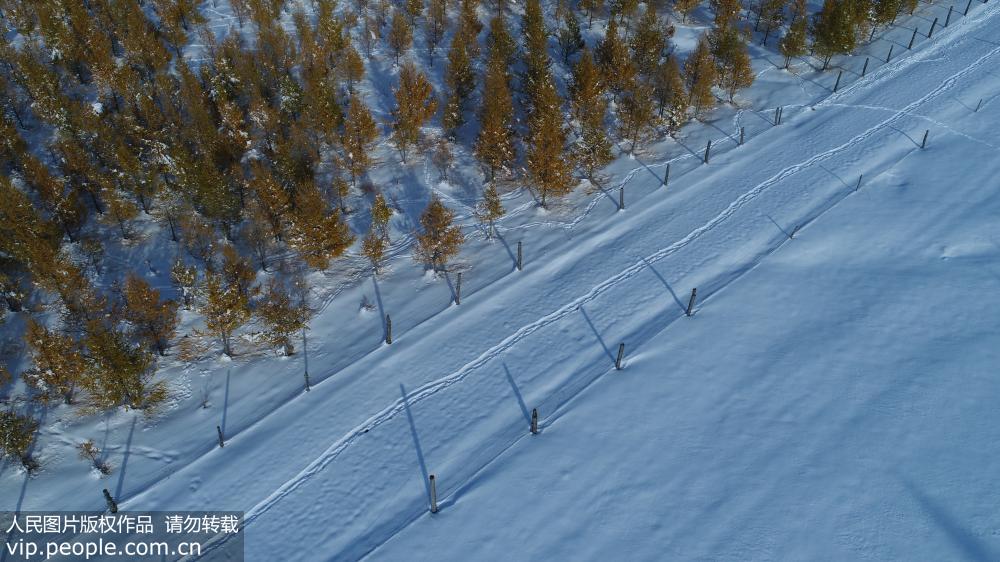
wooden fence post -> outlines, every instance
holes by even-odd
[[[305,371],[304,373],[305,385],[305,389],[308,393],[311,389],[309,375],[308,371]]]
[[[938,20],[937,16],[933,21],[927,36],[929,38],[931,38],[938,21]]]
[[[516,266],[518,271],[522,271],[522,242],[518,241],[517,249],[517,253]]]
[[[712,142],[710,139],[707,143],[707,144],[704,156],[704,163],[707,164],[709,163],[710,152],[711,148]]]
[[[944,26],[944,27],[948,27],[950,22],[950,20],[954,7],[955,6],[950,6],[949,9]]]
[[[862,182],[863,174],[860,175],[854,191],[856,192],[859,189]]]
[[[458,271],[457,276],[456,287],[455,304],[460,306],[461,300],[461,287],[462,273]]]
[[[968,3],[964,11],[963,16],[967,16],[968,14],[969,8],[970,10],[972,0],[968,0]]]
[[[921,146],[922,149],[926,147],[926,143],[928,138],[929,132],[929,130],[925,130],[925,134],[922,141]]]
[[[741,125],[740,130],[740,137],[739,144],[741,147],[744,143],[745,137],[745,127]]]
[[[625,209],[624,196],[624,188],[623,186],[619,188],[619,211],[623,210]]]
[[[224,447],[224,436],[220,426],[217,426],[218,439],[219,447],[222,448]]]
[[[838,75],[833,91],[835,93],[837,92],[842,76],[843,70],[839,71]]]
[[[622,360],[624,355],[625,345],[624,343],[621,343],[619,347],[615,365],[616,370],[621,370],[622,366]]]
[[[670,172],[670,163],[668,162],[666,166],[665,173],[663,181],[663,187],[666,188],[668,187],[669,178]]]
[[[532,409],[530,427],[530,432],[534,435],[539,433],[538,426],[538,413],[537,409]]]
[[[436,484],[436,476],[433,474],[429,475],[430,493],[430,503],[431,501],[430,509],[431,513],[437,513],[438,511],[437,497]]]
[[[688,305],[686,311],[686,316],[690,317],[693,315],[693,311],[696,301],[697,289],[693,287],[691,294]]]
[[[386,327],[386,331],[385,344],[392,344],[392,325],[390,315],[386,314],[385,321]]]
[[[911,39],[908,45],[907,50],[912,49],[918,30],[916,26],[912,35],[911,34]]]
[[[108,489],[103,489],[103,494],[105,498],[108,509],[113,514],[117,513],[118,509],[117,504],[111,495]]]
[[[981,98],[978,103],[975,111],[973,111],[977,113],[981,107],[983,102],[983,99]]]
[[[866,74],[867,69],[869,64],[869,57],[866,57],[862,72],[862,76],[863,78]]]

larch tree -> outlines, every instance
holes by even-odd
[[[440,138],[434,145],[432,152],[431,159],[435,167],[438,171],[440,180],[448,181],[449,177],[449,172],[454,163],[455,158],[451,147],[451,143],[445,138]]]
[[[852,5],[848,0],[825,0],[822,10],[815,15],[812,30],[814,51],[824,61],[823,70],[827,69],[832,58],[838,54],[845,54],[854,50],[857,38]]]
[[[126,279],[122,292],[123,308],[123,317],[132,327],[133,331],[138,338],[146,343],[162,356],[165,355],[169,342],[175,334],[178,321],[177,314],[177,304],[173,301],[161,299],[159,291],[151,287],[146,281],[134,274],[130,274]]]
[[[740,18],[740,12],[742,8],[739,0],[710,0],[710,5],[714,14],[716,29],[720,30],[731,27]]]
[[[288,214],[291,210],[292,204],[288,191],[276,178],[270,168],[258,162],[251,164],[252,175],[249,186],[257,202],[260,216],[266,224],[268,232],[275,240],[281,240]]]
[[[484,191],[483,198],[477,205],[475,213],[476,218],[485,229],[487,239],[492,239],[496,232],[495,223],[506,214],[494,182],[489,182]]]
[[[558,41],[563,59],[564,64],[569,64],[571,58],[583,48],[585,47],[585,42],[582,37],[581,30],[575,16],[572,11],[567,10],[564,14],[563,23],[563,27],[559,30]]]
[[[509,86],[510,78],[503,53],[495,45],[491,47],[489,59],[485,71],[480,119],[481,128],[474,147],[476,155],[488,172],[488,180],[492,181],[498,170],[506,170],[511,166],[515,158],[513,119],[513,102]]]
[[[185,265],[183,261],[179,259],[173,263],[170,271],[171,281],[176,290],[180,293],[185,308],[189,309],[194,300],[197,290],[197,268]]]
[[[245,324],[252,317],[248,299],[237,287],[226,284],[222,276],[215,274],[207,274],[206,279],[206,296],[201,311],[205,319],[206,327],[210,333],[218,337],[222,344],[224,353],[228,356],[233,356],[232,339],[233,333]]]
[[[256,273],[249,260],[242,255],[236,248],[231,245],[225,245],[222,251],[223,261],[220,271],[226,283],[234,286],[249,299],[255,296],[259,290],[256,286]]]
[[[448,65],[445,75],[445,81],[448,88],[446,101],[444,106],[443,123],[445,130],[452,134],[465,122],[464,112],[466,103],[475,87],[475,74],[472,66],[472,62],[468,48],[469,36],[460,29],[453,37],[448,55]]]
[[[378,137],[378,130],[375,122],[368,108],[357,95],[351,95],[348,112],[344,127],[341,142],[348,164],[348,169],[351,175],[352,184],[357,186],[357,178],[367,171],[372,162],[370,152],[371,145]]]
[[[633,59],[640,74],[648,76],[657,68],[663,51],[666,46],[666,38],[663,31],[663,26],[655,11],[652,7],[648,6],[639,21],[630,42],[631,47],[634,54]]]
[[[417,243],[415,250],[415,256],[417,260],[430,266],[435,271],[441,271],[451,259],[458,254],[464,241],[460,226],[454,224],[454,213],[441,202],[437,197],[433,196],[420,218],[422,232],[416,234]]]
[[[689,105],[694,106],[695,116],[700,116],[704,110],[711,107],[714,103],[715,99],[712,93],[712,88],[716,81],[716,69],[707,38],[703,35],[700,39],[696,51],[689,56],[684,65],[684,79],[689,98]]]
[[[401,69],[399,79],[399,85],[395,93],[397,107],[394,111],[393,137],[404,163],[406,162],[408,148],[418,142],[420,137],[420,129],[434,114],[437,110],[437,101],[431,85],[426,76],[419,72],[413,64],[408,62]]]
[[[424,8],[424,4],[423,0],[406,0],[405,5],[407,15],[409,16],[411,25],[415,25],[416,19],[421,17]]]
[[[373,225],[362,240],[362,252],[369,260],[372,265],[374,273],[378,275],[381,271],[387,245],[385,239],[378,234]]]
[[[435,55],[438,47],[443,39],[447,24],[446,5],[446,0],[430,0],[428,15],[426,22],[427,29],[426,34],[430,57],[431,66],[433,66]]]
[[[561,195],[569,192],[573,187],[572,168],[567,153],[567,129],[563,121],[562,100],[557,91],[549,68],[550,62],[547,52],[547,38],[539,0],[530,0],[526,4],[522,27],[526,46],[524,61],[526,68],[524,87],[527,99],[527,166],[531,180],[541,195],[541,205],[545,205],[549,195]]]
[[[653,88],[653,93],[657,106],[658,116],[666,126],[669,134],[673,133],[685,122],[688,103],[688,97],[683,80],[675,57],[670,57],[659,66],[654,77]]]
[[[680,14],[682,23],[685,23],[690,14],[697,6],[701,4],[701,0],[674,0],[674,4],[673,8],[675,12]]]
[[[612,160],[611,142],[607,135],[605,123],[607,112],[607,104],[601,79],[589,50],[584,51],[573,72],[573,80],[570,86],[571,104],[574,113],[580,124],[580,134],[575,144],[573,153],[577,163],[585,170],[587,179],[592,179],[596,170]]]
[[[729,27],[718,30],[715,39],[715,45],[714,54],[716,62],[718,83],[728,94],[729,100],[732,103],[737,90],[748,87],[753,84],[754,76],[746,44],[744,43],[741,32],[734,28]]]
[[[342,221],[338,211],[330,212],[318,189],[313,185],[302,185],[299,189],[296,199],[297,203],[291,222],[291,232],[288,238],[288,245],[296,251],[307,265],[318,270],[324,269],[329,265],[329,261],[342,255],[354,241],[347,224]]]
[[[164,381],[153,382],[153,355],[147,350],[133,345],[123,333],[95,321],[88,325],[85,343],[91,357],[93,367],[84,381],[90,403],[89,410],[104,411],[123,406],[127,409],[152,411],[167,398],[167,390]]]
[[[257,316],[265,326],[265,336],[271,345],[283,349],[284,355],[289,356],[295,353],[292,337],[305,329],[312,314],[306,298],[307,293],[302,278],[284,282],[272,277],[255,310]]]
[[[525,93],[527,102],[526,113],[531,113],[533,105],[539,97],[539,90],[543,87],[544,83],[551,80],[550,61],[547,51],[548,34],[545,27],[544,18],[539,0],[528,0],[525,5],[525,11],[522,20],[522,28],[525,46],[523,57],[525,72],[522,81],[522,88]]]
[[[875,0],[873,4],[871,15],[872,25],[877,28],[879,26],[887,26],[893,22],[902,8],[901,0]]]
[[[599,43],[595,50],[595,58],[601,71],[603,81],[606,85],[617,97],[630,83],[637,71],[627,46],[618,33],[617,19],[611,19],[608,25],[604,39]]]
[[[592,55],[589,49],[584,49],[579,61],[573,68],[572,80],[569,87],[570,102],[573,114],[578,119],[582,119],[587,112],[591,112],[600,102],[604,95],[604,84],[600,73],[596,66]]]
[[[411,47],[413,40],[412,27],[404,14],[397,10],[394,14],[390,25],[390,29],[388,37],[388,41],[395,57],[395,61],[398,66],[399,60],[402,53]]]
[[[506,23],[506,19],[501,15],[491,19],[489,27],[489,34],[487,38],[487,45],[490,52],[488,57],[487,62],[494,57],[502,59],[508,67],[515,62],[518,47],[510,33]]]
[[[564,124],[560,98],[551,77],[539,85],[538,93],[529,116],[529,145],[527,153],[527,165],[531,180],[541,194],[541,205],[545,206],[550,195],[560,196],[570,192],[574,185],[570,160],[567,156],[566,144],[567,132]]]
[[[808,19],[805,0],[794,0],[789,28],[780,42],[780,50],[784,58],[784,68],[787,69],[792,58],[804,55],[807,51],[806,45],[808,26]]]
[[[37,399],[47,403],[53,400],[60,400],[67,404],[73,404],[75,395],[87,374],[88,364],[79,344],[73,338],[51,331],[33,319],[29,319],[25,335],[25,339],[34,367],[24,372],[22,376],[25,381],[34,391]]]
[[[364,63],[359,53],[352,45],[348,45],[344,50],[340,64],[340,73],[343,79],[347,82],[348,91],[353,94],[354,92],[354,85],[360,81],[364,76],[365,70]]]
[[[637,148],[640,140],[644,133],[651,127],[654,116],[653,95],[651,87],[641,80],[633,80],[632,84],[624,91],[618,110],[619,119],[622,131],[622,137],[631,141],[629,152],[633,155]]]
[[[758,9],[760,18],[758,25],[762,23],[765,27],[765,34],[762,40],[762,44],[765,44],[772,30],[780,28],[784,23],[784,15],[788,0],[763,0]]]
[[[587,13],[586,14],[588,19],[588,29],[592,27],[593,19],[595,14],[603,9],[604,5],[604,0],[580,0],[579,5],[580,9]]]
[[[38,422],[28,415],[22,415],[12,411],[5,410],[0,412],[0,455],[18,459],[27,470],[31,471],[38,467],[37,462],[30,458],[29,453],[36,432],[38,428]]]
[[[371,224],[368,232],[362,242],[362,251],[371,263],[376,274],[380,273],[382,264],[389,241],[388,223],[392,215],[392,210],[387,204],[381,193],[375,195],[371,210]]]

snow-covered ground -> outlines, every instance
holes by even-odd
[[[847,72],[838,92],[830,96],[832,73],[818,74],[802,64],[792,76],[758,53],[758,85],[746,93],[745,106],[787,108],[779,127],[766,109],[719,109],[710,122],[609,166],[603,192],[585,189],[544,213],[522,189],[508,194],[500,241],[473,238],[456,269],[465,271],[462,305],[451,304],[453,279],[423,277],[405,254],[408,239],[399,237],[388,275],[372,280],[354,261],[333,272],[340,284],[324,288],[321,313],[311,328],[308,354],[286,359],[255,357],[171,367],[167,373],[184,392],[169,415],[151,421],[121,413],[82,423],[62,408],[46,415],[39,455],[48,469],[29,479],[8,463],[0,467],[0,509],[101,508],[100,487],[110,487],[124,509],[245,509],[249,560],[454,559],[862,559],[991,559],[1000,555],[993,441],[997,320],[1000,250],[997,76],[993,71],[1000,59],[1000,7],[982,3],[906,53],[912,23],[891,30],[878,50],[892,42],[900,55],[888,64],[873,62],[864,80]],[[471,181],[442,182],[421,162],[396,178],[397,231],[406,231],[429,186],[460,212],[471,235]],[[82,491],[87,466],[69,457],[73,443],[102,431],[115,474]],[[428,474],[439,477],[440,513],[428,514]],[[384,313],[393,315],[394,343],[382,345]],[[530,409],[541,411],[542,434],[527,434]],[[518,241],[525,243],[525,270],[516,272],[512,256]],[[694,318],[682,313],[693,286],[700,296]],[[315,385],[308,394],[301,389],[305,358]],[[612,366],[620,342],[627,344],[624,370]],[[226,449],[215,449],[215,425],[226,428]],[[713,139],[712,163],[702,165],[700,151]],[[626,188],[626,210],[617,211],[617,186]],[[735,146],[742,125],[749,141]],[[671,185],[661,185],[669,161]],[[918,147],[929,128],[928,148]]]

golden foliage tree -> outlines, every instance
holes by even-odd
[[[22,375],[25,381],[36,393],[36,397],[43,402],[59,399],[68,404],[73,404],[76,392],[86,376],[88,369],[88,363],[78,343],[73,338],[51,331],[33,319],[28,322],[25,338],[34,366]]]
[[[384,197],[379,193],[375,197],[371,210],[371,224],[368,232],[362,242],[362,251],[372,264],[376,274],[380,272],[383,259],[389,241],[388,224],[392,214],[392,210],[387,204]]]
[[[754,80],[754,76],[749,55],[741,33],[732,27],[716,30],[714,55],[716,60],[718,82],[720,87],[728,93],[729,101],[733,101],[736,91],[751,86]]]
[[[349,108],[341,141],[344,150],[346,154],[348,165],[352,180],[352,184],[356,185],[357,178],[365,173],[372,163],[370,152],[371,144],[378,138],[378,132],[376,124],[368,108],[358,96],[352,95],[350,99]]]
[[[658,116],[666,126],[668,133],[672,133],[685,122],[688,100],[688,95],[675,58],[670,57],[660,65],[654,75],[653,92],[657,105]]]
[[[413,64],[408,62],[401,69],[399,79],[399,85],[395,93],[397,107],[394,111],[393,138],[405,164],[408,147],[418,142],[420,137],[420,129],[434,114],[437,110],[437,103],[432,86],[425,75],[419,72]]]
[[[291,233],[288,238],[288,246],[296,250],[305,263],[315,269],[326,269],[330,260],[340,256],[353,243],[354,239],[345,223],[341,220],[339,212],[331,212],[319,192],[313,184],[300,187],[296,200],[296,207],[292,217]]]
[[[124,307],[123,316],[132,326],[135,333],[141,340],[145,341],[162,356],[166,351],[170,341],[175,334],[178,321],[177,316],[177,305],[174,301],[161,299],[159,291],[150,286],[146,281],[134,274],[130,274],[127,278],[122,291],[122,295]]]
[[[515,158],[513,119],[513,101],[509,86],[510,78],[507,68],[507,60],[498,43],[493,42],[485,72],[483,88],[483,98],[480,113],[481,128],[475,144],[476,156],[488,171],[488,179],[492,181],[498,170],[509,168]]]
[[[566,141],[567,131],[564,125],[560,98],[550,77],[539,86],[538,95],[529,118],[529,146],[527,156],[527,165],[532,181],[541,194],[541,205],[545,206],[549,195],[561,196],[571,191],[574,184],[570,160],[566,155]]]
[[[453,224],[454,220],[454,213],[443,204],[437,197],[433,197],[421,216],[420,221],[423,231],[417,234],[416,258],[423,263],[430,265],[436,271],[443,269],[448,261],[459,252],[464,241],[464,237],[459,226]]]
[[[306,298],[306,288],[302,279],[297,279],[292,282],[292,287],[276,279],[272,279],[269,283],[261,301],[256,308],[255,312],[265,327],[267,340],[274,346],[282,348],[286,356],[294,354],[295,350],[292,340],[292,336],[305,329],[312,313],[308,306]]]
[[[30,457],[28,453],[38,427],[38,422],[29,416],[18,414],[12,411],[0,411],[0,455],[19,459],[25,468],[31,470],[38,466]]]
[[[412,28],[410,23],[402,12],[397,10],[394,14],[390,25],[390,29],[388,37],[389,44],[395,57],[395,61],[398,66],[400,55],[412,45],[413,39]]]
[[[716,70],[707,38],[703,35],[700,39],[696,51],[689,56],[684,65],[684,78],[689,98],[689,104],[694,107],[696,116],[700,116],[704,110],[714,105],[714,97],[712,93],[712,88],[716,81]]]
[[[205,302],[201,310],[204,317],[208,331],[219,338],[223,345],[224,353],[229,356],[233,355],[232,344],[232,335],[250,319],[251,314],[248,298],[236,287],[225,283],[221,275],[208,274],[206,278],[206,289]]]
[[[494,182],[489,182],[483,194],[483,199],[478,203],[475,214],[478,221],[485,227],[487,239],[492,238],[496,233],[495,223],[505,215],[505,210],[497,190]]]
[[[153,356],[149,351],[133,345],[123,333],[95,321],[88,326],[85,341],[90,357],[92,367],[84,382],[92,409],[100,411],[123,406],[127,409],[143,409],[151,411],[168,397],[164,381],[153,381]]]

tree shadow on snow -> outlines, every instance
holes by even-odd
[[[613,363],[615,361],[615,357],[610,350],[583,307],[581,305],[579,309],[580,310],[585,320],[597,339],[606,354]]]
[[[405,410],[411,433],[423,482],[429,503],[431,496],[429,481],[429,476],[419,437],[414,420],[408,399],[407,393],[404,384],[399,385]]]
[[[530,415],[523,397],[510,372],[505,362],[501,362],[507,380],[511,387],[520,409],[526,421],[530,423]]]

